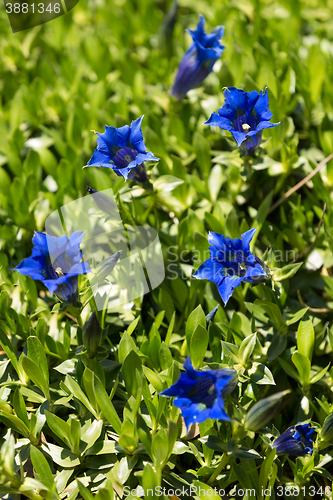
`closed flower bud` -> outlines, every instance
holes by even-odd
[[[176,78],[171,93],[171,95],[180,101],[185,97],[188,91],[200,85],[212,70],[215,63],[221,57],[225,47],[219,42],[224,33],[224,26],[217,26],[209,35],[205,31],[205,18],[201,14],[196,30],[188,30],[193,40],[193,42],[181,60]]]
[[[218,310],[219,306],[219,303],[211,312],[206,315],[206,327],[208,328],[210,322],[213,321],[214,318]]]
[[[282,398],[290,392],[290,390],[285,390],[272,395],[259,401],[253,405],[247,414],[245,420],[245,427],[250,430],[256,431],[267,424],[270,421],[275,418],[278,412],[281,408]]]
[[[313,442],[312,437],[316,430],[309,425],[311,424],[303,424],[299,423],[294,426],[290,427],[276,439],[274,440],[273,445],[276,449],[278,455],[284,454],[288,454],[294,456],[302,456],[313,453]]]
[[[114,199],[108,196],[102,192],[96,190],[88,186],[86,188],[89,194],[92,195],[94,201],[100,210],[109,216],[113,220],[117,221],[119,218],[119,211],[116,203]]]
[[[159,31],[159,43],[161,50],[166,50],[169,58],[172,54],[172,41],[174,29],[175,24],[178,10],[178,2],[179,1],[175,0],[167,12],[161,24]]]
[[[95,310],[93,311],[89,318],[86,322],[83,327],[83,341],[84,345],[88,352],[88,355],[91,356],[96,352],[101,341],[103,332],[101,327],[98,321]]]
[[[321,430],[321,438],[326,441],[333,441],[333,414],[332,412],[325,420],[323,426]]]
[[[94,276],[90,281],[90,285],[93,286],[94,284],[99,283],[106,278],[107,278],[114,268],[116,264],[122,253],[121,249],[113,255],[108,258],[104,260],[99,264],[94,272]]]

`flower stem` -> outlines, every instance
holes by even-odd
[[[213,484],[217,477],[222,471],[223,469],[228,463],[230,459],[228,455],[227,454],[223,454],[222,458],[219,464],[216,468],[212,475],[210,477],[207,482],[207,484]]]

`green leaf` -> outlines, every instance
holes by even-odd
[[[144,490],[145,494],[145,498],[148,498],[148,496],[153,500],[157,500],[158,496],[154,492],[157,491],[157,486],[161,485],[160,484],[160,482],[159,475],[154,470],[151,465],[148,462],[144,468],[142,478],[142,486]],[[146,495],[147,490],[152,490],[152,494]]]
[[[215,489],[211,486],[200,481],[194,479],[193,484],[194,488],[192,489],[196,488],[195,493],[196,498],[200,499],[201,500],[205,500],[208,498],[212,500],[221,500],[221,498],[218,493],[218,489]]]
[[[79,489],[79,491],[83,499],[84,500],[95,500],[95,498],[90,492],[88,488],[84,486],[82,482],[79,480],[77,480],[77,485]]]
[[[62,467],[68,468],[72,468],[76,466],[80,465],[80,461],[78,457],[72,452],[56,445],[49,443],[47,445],[43,444],[41,446],[43,451],[48,454],[53,461],[54,462]]]
[[[273,281],[277,281],[278,282],[282,281],[286,279],[289,279],[296,274],[296,273],[302,265],[304,263],[297,263],[293,264],[289,264],[277,270],[273,273]]]
[[[184,180],[183,180],[171,175],[161,175],[154,183],[154,189],[158,192],[169,192],[173,191],[176,187],[184,183]]]
[[[168,346],[169,346],[172,334],[173,334],[173,330],[175,322],[175,311],[174,311],[171,318],[168,328],[167,333],[165,340],[165,344]]]
[[[99,489],[95,497],[95,500],[113,500],[114,498],[114,492],[112,484],[112,481],[109,479],[106,480],[105,486]]]
[[[25,437],[29,437],[30,430],[22,420],[18,417],[12,414],[2,410],[0,412],[0,418],[5,425],[20,433]]]
[[[122,364],[126,357],[130,352],[132,349],[135,353],[137,349],[136,345],[132,337],[126,332],[124,332],[120,341],[118,349],[118,359],[121,364]]]
[[[122,369],[122,373],[127,391],[131,395],[136,396],[138,391],[141,386],[142,376],[142,363],[139,355],[132,349],[128,354],[123,363]]]
[[[75,378],[68,376],[70,375],[66,375],[65,382],[65,384],[72,393],[95,417],[96,418],[98,418],[97,412],[94,408],[90,403],[87,397],[82,390],[78,384],[74,379]]]
[[[219,363],[222,358],[222,334],[221,330],[218,325],[213,322],[210,322],[209,325],[208,329],[209,337],[209,344],[212,355],[213,361]]]
[[[302,320],[299,324],[297,334],[297,347],[299,352],[305,356],[311,361],[312,357],[315,337],[314,329],[310,318]]]
[[[0,343],[3,349],[6,353],[12,364],[15,370],[18,374],[20,379],[24,384],[25,382],[25,374],[20,372],[20,370],[17,359],[15,353],[15,352],[10,341],[1,325],[2,322],[0,322]]]
[[[30,450],[30,457],[34,468],[43,484],[50,490],[52,490],[54,483],[54,479],[50,469],[50,466],[43,454],[35,446],[31,445]]]
[[[249,459],[255,459],[262,458],[257,451],[253,450],[254,449],[249,449],[245,447],[240,447],[230,453],[230,455],[238,458]]]
[[[254,362],[248,372],[252,380],[256,383],[260,385],[275,385],[275,382],[273,376],[271,372],[267,367],[260,363],[258,363]]]
[[[41,343],[38,337],[30,336],[27,340],[28,353],[28,357],[36,363],[40,369],[43,375],[46,385],[49,381],[49,370],[46,356],[44,348]]]
[[[313,384],[319,381],[325,374],[329,368],[330,366],[330,362],[326,367],[319,371],[316,375],[312,376],[310,380],[310,384]]]
[[[128,335],[131,335],[135,330],[139,321],[140,321],[140,317],[139,315],[136,319],[131,322],[126,331]]]
[[[292,356],[292,360],[297,369],[302,385],[303,385],[307,386],[308,385],[310,381],[310,377],[311,363],[307,357],[303,354],[299,352],[295,352]]]
[[[227,446],[221,438],[217,436],[211,435],[210,435],[202,437],[198,440],[204,444],[204,445],[213,450],[218,452],[223,453],[227,451]]]
[[[152,441],[152,453],[154,458],[155,466],[159,466],[163,463],[166,458],[168,454],[168,442],[167,438],[162,430],[161,429],[154,437]]]
[[[290,364],[281,358],[278,358],[278,360],[281,365],[283,369],[287,374],[293,378],[299,383],[301,383],[301,380],[298,374],[292,367]]]
[[[110,454],[117,453],[116,446],[116,441],[106,440],[104,441],[97,441],[92,447],[88,448],[85,454],[88,455],[97,455]]]
[[[205,219],[211,230],[215,232],[222,233],[224,232],[224,224],[212,214],[208,212],[205,212]]]
[[[47,423],[53,433],[57,436],[72,450],[72,442],[71,429],[70,425],[59,417],[54,414],[49,412],[50,411],[45,410],[45,414]]]
[[[94,373],[91,369],[87,368],[85,368],[82,378],[81,382],[82,382],[84,386],[85,392],[87,395],[90,403],[93,407],[97,409],[98,405],[96,399],[94,388]]]
[[[256,299],[254,304],[259,306],[260,307],[265,310],[270,318],[275,324],[279,329],[282,328],[284,322],[283,321],[282,315],[280,310],[278,306],[275,304],[271,302],[258,299]]]
[[[46,399],[51,400],[49,390],[49,385],[48,380],[46,381],[44,377],[44,373],[40,369],[36,363],[22,353],[21,356],[22,366],[28,376],[39,389],[43,392]]]
[[[199,324],[203,327],[205,328],[206,324],[206,320],[204,312],[202,308],[200,304],[196,309],[194,309],[188,318],[186,325],[186,337],[187,347],[190,352],[190,344],[193,333]]]
[[[274,336],[273,340],[268,349],[267,354],[267,358],[269,361],[273,361],[275,359],[286,349],[287,341],[287,336],[286,332],[282,332],[284,333],[278,333]]]
[[[149,368],[145,366],[143,366],[143,370],[144,374],[153,386],[157,392],[161,392],[163,389],[163,383],[159,375]]]
[[[19,388],[18,387],[15,391],[13,399],[13,404],[16,415],[22,420],[27,427],[28,428],[30,428],[30,422],[28,416],[24,399],[21,393]]]
[[[190,344],[190,357],[193,364],[194,368],[198,369],[201,365],[206,353],[209,338],[207,330],[200,324],[198,324],[193,333],[191,337]]]
[[[286,321],[286,325],[289,326],[295,323],[301,319],[308,310],[308,307],[301,309],[290,318]]]
[[[254,333],[245,338],[242,342],[239,348],[238,355],[238,357],[240,361],[243,365],[245,365],[252,354],[257,340],[257,336],[256,333]]]
[[[205,138],[200,132],[196,131],[193,136],[193,145],[195,153],[197,158],[197,162],[202,173],[208,175],[211,170],[211,164],[210,147],[209,143]]]
[[[94,387],[97,401],[100,408],[105,418],[106,418],[117,434],[121,434],[121,422],[119,417],[108,395],[99,378],[94,374]]]
[[[172,355],[169,348],[166,344],[165,342],[162,342],[159,353],[159,358],[161,369],[164,370],[168,369],[172,366],[173,360]]]

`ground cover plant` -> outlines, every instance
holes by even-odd
[[[331,498],[333,446],[332,356],[333,342],[333,223],[332,200],[333,174],[333,25],[330,2],[319,0],[232,0],[190,1],[144,0],[82,1],[70,12],[46,24],[13,35],[4,7],[0,6],[0,245],[1,288],[0,303],[0,493],[3,498],[57,499],[176,498],[221,499]],[[142,273],[136,262],[127,267],[125,235],[132,242],[134,228],[150,228],[135,233],[136,253],[145,264]],[[100,254],[98,245],[85,244],[90,229],[105,228],[113,226]],[[147,250],[147,236],[157,235],[156,245]],[[54,214],[61,214],[57,231]]]

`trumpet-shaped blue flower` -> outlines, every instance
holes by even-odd
[[[243,234],[240,239],[232,239],[225,237],[221,234],[210,232],[208,237],[210,256],[197,270],[192,276],[198,279],[207,279],[213,282],[217,285],[219,293],[225,305],[226,305],[233,292],[234,288],[238,286],[243,282],[256,283],[269,279],[267,266],[259,259],[252,254],[249,246],[256,229],[256,227]]]
[[[311,424],[303,424],[299,423],[294,426],[290,427],[273,442],[273,447],[275,447],[278,455],[283,454],[287,454],[295,456],[302,456],[313,453],[313,441],[312,437],[316,430],[309,425]]]
[[[161,396],[175,397],[174,404],[176,407],[181,409],[187,428],[192,424],[204,422],[207,418],[214,419],[230,420],[224,408],[224,398],[232,392],[237,382],[236,371],[227,369],[199,371],[193,368],[190,358],[188,356],[184,364],[186,372],[181,374],[179,380],[169,388],[160,393]]]
[[[90,166],[110,168],[115,171],[118,176],[123,176],[126,180],[128,179],[143,183],[147,181],[147,175],[144,164],[145,161],[160,161],[151,152],[147,151],[143,138],[141,127],[143,116],[131,122],[131,126],[127,125],[119,128],[105,125],[105,133],[97,133],[97,147],[94,152],[88,163],[84,168]]]
[[[262,132],[264,129],[277,126],[280,123],[272,123],[269,121],[273,115],[269,109],[269,103],[267,90],[258,92],[256,91],[248,92],[232,87],[224,89],[225,102],[224,106],[218,110],[218,114],[214,111],[206,123],[211,126],[217,126],[224,130],[227,130],[231,132],[242,155],[252,155],[256,151],[260,144],[262,137]]]
[[[72,304],[78,300],[78,275],[91,272],[89,265],[85,262],[80,262],[82,258],[80,247],[84,232],[76,231],[69,238],[65,235],[60,237],[56,237],[37,232],[35,231],[32,241],[34,245],[31,256],[25,259],[14,269],[23,275],[27,275],[35,280],[39,280],[47,287],[51,294],[55,294],[61,301],[67,305]]]
[[[171,92],[172,96],[179,100],[183,99],[188,91],[193,88],[199,86],[212,70],[215,63],[221,56],[225,48],[219,41],[224,33],[224,26],[219,26],[214,29],[211,34],[207,34],[204,29],[205,19],[201,14],[196,30],[188,30],[193,40],[193,42],[185,54],[179,66],[175,82]]]

